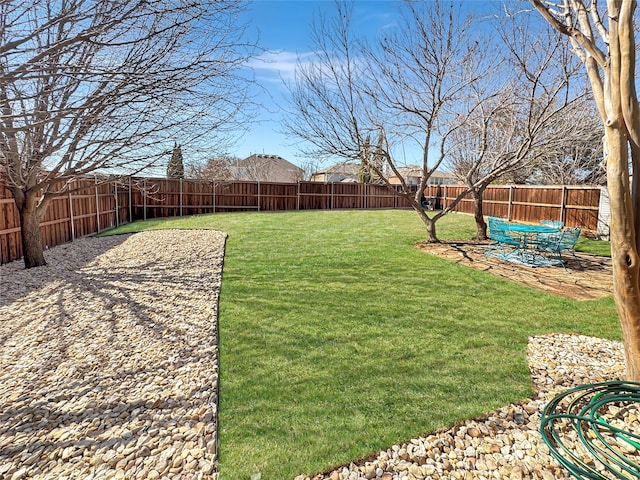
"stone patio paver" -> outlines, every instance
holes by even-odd
[[[502,261],[493,257],[486,258],[484,254],[487,243],[459,242],[443,242],[439,243],[421,243],[416,246],[424,252],[503,277],[564,297],[583,300],[600,298],[613,295],[613,282],[611,258],[576,252],[577,260],[570,255],[566,255],[567,270],[560,267],[529,267]]]

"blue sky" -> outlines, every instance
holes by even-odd
[[[248,23],[248,38],[258,41],[261,47],[267,50],[260,58],[252,62],[250,66],[256,82],[261,88],[254,88],[254,92],[257,96],[256,100],[261,104],[257,112],[256,122],[229,152],[242,159],[254,153],[262,153],[279,155],[293,163],[299,164],[305,161],[293,144],[295,140],[282,133],[281,121],[284,111],[287,107],[287,90],[283,81],[293,76],[298,55],[302,57],[312,51],[311,36],[313,18],[321,13],[331,15],[335,9],[334,0],[254,0],[245,15],[245,19]],[[386,28],[398,19],[400,2],[384,0],[359,0],[355,2],[354,15],[354,26],[360,32],[374,33],[382,28]]]
[[[335,10],[334,0],[252,0],[243,19],[248,25],[247,37],[268,51],[250,64],[251,72],[260,88],[253,88],[259,105],[254,123],[229,152],[237,157],[244,158],[254,153],[261,153],[278,155],[296,164],[302,165],[307,159],[301,156],[294,144],[295,140],[282,133],[281,121],[287,106],[287,90],[283,81],[293,76],[298,55],[303,58],[312,51],[311,36],[313,19],[322,13],[331,16]],[[399,21],[401,2],[397,0],[355,0],[352,24],[356,35],[365,34],[373,36],[382,29],[392,28]],[[466,0],[465,5],[479,13],[491,10],[492,0]]]

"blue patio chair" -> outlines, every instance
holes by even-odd
[[[510,256],[515,253],[522,243],[521,236],[515,232],[509,231],[508,227],[509,223],[503,219],[495,217],[488,217],[489,237],[494,241],[485,248],[485,257],[493,256],[505,260]]]
[[[560,230],[556,232],[537,233],[536,242],[536,248],[543,251],[547,252],[551,252],[557,250],[558,245],[562,238],[563,232],[564,231]]]
[[[550,220],[545,219],[538,222],[542,225],[560,229],[564,228],[563,227],[563,223],[562,221]]]
[[[520,235],[515,232],[509,231],[508,226],[509,223],[506,220],[495,217],[488,217],[489,232],[489,236],[494,242],[494,244],[501,245],[518,246],[521,242]]]
[[[574,248],[581,233],[581,228],[567,228],[558,232],[538,234],[537,244],[537,248],[542,251],[546,252],[549,258],[558,259],[566,270],[565,260],[562,256],[562,252],[570,252],[581,267],[581,264],[575,254]]]

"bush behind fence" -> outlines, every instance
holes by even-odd
[[[367,184],[302,182],[295,183],[223,182],[132,177],[103,183],[96,177],[88,177],[75,180],[71,187],[73,191],[52,200],[41,224],[42,242],[48,248],[133,221],[156,218],[237,211],[266,211],[346,209],[381,209],[410,208],[409,202],[384,186]],[[490,186],[483,194],[485,215],[496,216],[524,222],[536,222],[542,219],[561,220],[568,226],[578,226],[594,232],[597,228],[601,188],[586,186],[518,186]],[[5,183],[0,179],[0,265],[21,258],[20,223],[17,209]],[[436,208],[447,208],[466,187],[446,185],[442,186],[427,186],[424,197],[431,198]],[[464,213],[474,213],[473,199],[469,193],[453,210]]]

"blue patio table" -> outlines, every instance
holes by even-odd
[[[532,225],[526,224],[510,223],[507,227],[509,230],[514,231],[528,233],[548,233],[557,232],[561,229],[545,225]]]
[[[514,247],[511,251],[498,255],[503,260],[529,266],[549,266],[562,263],[549,258],[537,250],[537,235],[543,233],[551,233],[560,232],[560,228],[544,225],[537,225],[513,223],[505,223],[502,228],[509,232],[513,232],[519,235],[520,240],[518,245]]]
[[[506,226],[506,229],[512,232],[517,232],[522,234],[522,240],[526,245],[528,240],[528,244],[530,245],[534,242],[537,237],[538,233],[550,233],[559,232],[560,228],[553,227],[544,225],[533,225],[513,223]]]

